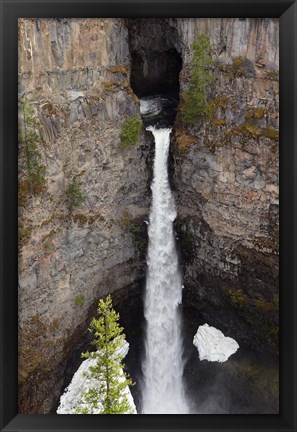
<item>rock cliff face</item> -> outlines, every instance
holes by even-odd
[[[139,113],[139,96],[161,91],[180,98],[174,129],[170,166],[178,213],[176,228],[178,234],[184,283],[184,304],[198,309],[209,324],[218,325],[226,335],[232,330],[233,337],[258,349],[276,352],[278,343],[278,20],[263,19],[154,19],[150,20],[98,19],[19,19],[19,98],[25,97],[33,107],[46,182],[45,190],[33,197],[25,187],[23,167],[19,169],[19,324],[19,412],[42,413],[51,408],[59,396],[67,360],[85,333],[90,317],[95,313],[98,297],[112,291],[120,302],[139,291],[139,282],[145,274],[146,229],[143,221],[149,210],[152,148],[149,135],[142,133],[136,146],[121,148],[120,135],[124,120]],[[208,36],[214,48],[212,72],[216,79],[209,89],[209,98],[213,100],[212,114],[190,126],[183,124],[182,113],[190,78],[191,44],[202,32]],[[78,183],[86,199],[77,208],[69,209],[66,192],[73,179]],[[171,80],[166,87],[164,77],[169,73]]]
[[[142,222],[149,206],[147,159],[150,151],[142,135],[137,146],[126,149],[120,147],[120,133],[124,119],[139,113],[139,102],[129,85],[130,66],[126,27],[121,19],[57,19],[25,20],[19,21],[19,97],[26,97],[34,108],[38,126],[40,152],[45,169],[46,187],[41,194],[31,198],[24,186],[23,173],[20,169],[19,198],[20,210],[19,309],[20,334],[19,341],[19,411],[41,413],[48,409],[59,395],[66,361],[85,331],[100,296],[129,287],[133,288],[144,274],[145,266],[144,254],[145,240],[141,238]],[[69,211],[66,191],[73,178],[77,181],[86,199],[80,206]]]
[[[172,183],[178,208],[176,227],[179,239],[184,282],[184,304],[196,307],[208,322],[216,325],[257,349],[275,352],[278,348],[278,122],[279,87],[278,82],[278,20],[274,19],[194,19],[134,19],[129,26],[130,49],[138,54],[132,57],[132,71],[136,70],[144,88],[156,85],[159,92],[175,92],[174,84],[162,90],[155,75],[162,77],[165,69],[163,61],[157,62],[164,52],[175,53],[175,63],[183,66],[179,75],[180,99],[177,118],[174,125],[171,164]],[[215,81],[208,87],[208,99],[212,101],[211,114],[187,126],[183,120],[183,113],[191,76],[192,43],[202,34],[206,34],[213,48],[213,65],[210,71]],[[135,79],[131,81],[138,92],[139,82]]]
[[[184,302],[198,308],[206,319],[224,329],[257,349],[274,352],[278,350],[278,206],[279,202],[278,175],[278,110],[279,98],[278,75],[278,20],[264,19],[190,19],[170,20],[170,23],[177,28],[183,60],[183,68],[180,75],[181,97],[180,109],[175,126],[175,146],[173,152],[172,172],[178,210],[178,217],[176,228],[180,238],[184,277]],[[188,87],[191,56],[191,43],[202,33],[206,34],[214,48],[212,72],[215,78],[214,83],[209,89],[209,99],[214,100],[211,116],[186,127],[182,121],[183,96]]]

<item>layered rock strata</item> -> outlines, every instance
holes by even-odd
[[[256,349],[275,353],[278,349],[278,323],[279,265],[278,250],[279,167],[278,146],[279,93],[278,70],[279,66],[278,19],[181,19],[169,21],[178,31],[183,62],[183,68],[180,75],[181,101],[175,127],[175,146],[173,152],[173,180],[178,208],[178,217],[176,228],[180,239],[185,288],[183,301],[199,309],[208,321],[216,324]],[[188,126],[182,121],[183,99],[186,95],[190,78],[190,67],[192,55],[191,44],[202,33],[207,35],[213,47],[213,65],[210,71],[214,77],[214,83],[208,88],[208,97],[212,102],[211,114]]]
[[[135,285],[144,274],[145,268],[144,252],[146,239],[142,237],[144,215],[148,213],[149,202],[147,161],[149,150],[142,135],[136,146],[121,148],[120,135],[124,121],[139,113],[139,101],[129,85],[130,66],[126,27],[122,19],[20,19],[19,24],[19,98],[26,98],[33,108],[39,137],[38,146],[45,172],[46,185],[42,192],[33,196],[27,191],[24,171],[20,166],[19,181],[19,356],[19,411],[30,413],[42,413],[47,411],[58,397],[63,383],[63,372],[68,358],[85,332],[90,318],[95,313],[98,297]],[[85,199],[78,207],[69,208],[67,192],[69,186],[75,179]]]
[[[180,102],[172,136],[173,142],[170,160],[171,178],[178,214],[176,223],[184,282],[184,304],[199,310],[207,322],[255,349],[276,353],[278,346],[278,100],[278,19],[152,19],[148,21],[119,19],[19,19],[19,98],[26,98],[33,108],[42,166],[45,170],[45,188],[32,197],[25,181],[24,164],[19,165],[19,412],[46,413],[60,396],[67,359],[84,337],[89,320],[95,312],[98,297],[111,292],[122,306],[124,299],[141,291],[139,282],[145,275],[146,226],[143,221],[149,209],[152,149],[149,134],[142,133],[135,147],[123,148],[119,142],[124,121],[139,113],[139,101],[133,90],[140,96],[149,94],[151,89],[171,95],[179,91]],[[214,63],[210,71],[216,79],[208,89],[208,99],[212,101],[211,115],[185,126],[182,115],[191,75],[192,43],[203,32],[212,43]],[[67,189],[75,179],[85,198],[78,207],[70,209]],[[169,73],[172,83],[166,86],[164,78]],[[20,126],[24,120],[20,111]]]
[[[166,69],[163,61],[157,62],[163,53],[175,53],[175,62],[183,66],[179,75],[180,99],[177,118],[174,125],[171,158],[172,185],[178,209],[176,228],[178,234],[184,281],[184,304],[199,309],[207,321],[231,333],[239,340],[259,350],[276,352],[278,348],[278,266],[278,217],[279,195],[278,161],[279,79],[279,24],[277,19],[195,19],[166,19],[133,19],[129,25],[129,37],[132,54],[132,70],[137,72],[131,82],[139,92],[140,76],[144,91],[151,86],[158,88]],[[212,47],[212,57],[214,62],[209,71],[214,80],[207,90],[211,106],[210,115],[201,117],[188,126],[182,119],[191,78],[192,44],[202,34],[206,35]],[[174,84],[170,89],[174,93]]]

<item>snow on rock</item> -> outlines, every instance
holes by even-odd
[[[213,362],[225,362],[233,354],[238,350],[239,346],[237,342],[233,339],[229,337],[225,337],[223,333],[219,330],[214,327],[209,326],[208,324],[204,324],[203,326],[199,326],[197,332],[194,337],[193,344],[197,347],[199,354],[200,360],[207,360]]]
[[[94,366],[96,363],[96,359],[88,358],[82,362],[80,366],[74,375],[70,384],[65,390],[63,394],[60,398],[60,402],[59,406],[57,410],[57,414],[73,414],[75,409],[78,405],[80,401],[82,392],[88,391],[89,388],[94,387],[98,385],[98,381],[93,378],[90,379],[82,375],[87,372],[90,366]],[[128,386],[127,386],[125,390],[129,403],[132,408],[132,414],[137,414],[136,408],[134,402],[132,395]],[[123,359],[127,355],[129,348],[129,344],[126,340],[122,348],[119,349]],[[93,414],[100,414],[100,407],[98,410],[94,410]],[[124,373],[119,379],[120,381],[124,381]]]

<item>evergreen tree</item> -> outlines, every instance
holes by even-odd
[[[189,88],[186,96],[183,113],[183,118],[185,123],[196,123],[198,116],[209,115],[210,113],[210,105],[207,101],[207,90],[209,85],[213,82],[214,78],[209,72],[209,68],[213,65],[212,54],[212,47],[209,40],[206,35],[202,34],[192,43],[193,57],[191,63],[191,76]]]
[[[41,155],[38,148],[39,146],[39,138],[35,130],[37,127],[37,122],[34,116],[34,111],[26,99],[23,98],[19,101],[20,105],[20,112],[22,116],[22,123],[20,126],[19,140],[21,161],[26,173],[26,180],[28,181],[30,192],[33,194],[38,194],[45,188],[45,167],[41,163]]]
[[[105,300],[101,299],[98,305],[99,319],[94,318],[91,323],[89,331],[94,332],[94,339],[93,344],[97,347],[97,352],[87,352],[82,354],[82,357],[95,359],[94,365],[89,367],[89,371],[85,373],[86,378],[94,380],[98,383],[96,387],[92,387],[82,394],[81,402],[74,412],[84,414],[91,414],[99,411],[100,414],[124,414],[133,412],[132,408],[124,391],[127,386],[133,384],[132,381],[123,370],[124,365],[121,363],[122,357],[120,350],[125,341],[125,335],[123,332],[123,328],[118,325],[119,315],[112,307],[112,301],[110,295]]]
[[[79,185],[76,180],[73,180],[71,184],[69,186],[66,192],[68,199],[68,204],[71,212],[75,207],[79,207],[81,203],[85,201],[86,197],[85,196],[82,192]]]

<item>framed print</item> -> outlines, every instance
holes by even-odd
[[[162,1],[21,1],[1,0],[1,334],[1,430],[98,430],[102,431],[209,430],[296,431],[296,425],[296,102],[296,1]]]

